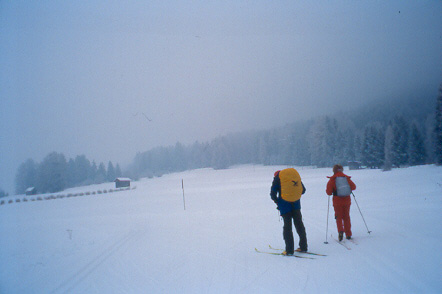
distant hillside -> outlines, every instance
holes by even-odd
[[[434,162],[433,151],[431,118],[434,116],[437,92],[433,95],[409,95],[395,99],[382,100],[370,103],[351,111],[335,113],[309,120],[298,121],[279,127],[266,130],[237,133],[219,137],[209,142],[202,143],[196,142],[188,147],[178,143],[174,146],[156,148],[139,154],[135,157],[129,172],[132,177],[160,175],[166,173],[204,167],[226,168],[232,165],[248,163],[270,165],[305,165],[328,166],[338,163],[345,164],[349,161],[358,161],[368,167],[379,168],[387,166],[395,167],[428,163]]]

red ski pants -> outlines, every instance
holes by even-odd
[[[351,227],[350,212],[351,200],[350,196],[341,197],[337,196],[333,196],[333,204],[335,212],[335,216],[337,225],[337,228],[338,232],[345,232],[345,233],[347,237],[352,236]]]

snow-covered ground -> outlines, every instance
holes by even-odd
[[[355,195],[371,233],[368,232],[353,198],[351,213],[354,237],[358,244],[348,243],[350,251],[330,238],[330,234],[337,234],[332,209],[330,205],[329,234],[326,238],[327,198],[325,194],[326,176],[331,174],[331,169],[298,168],[307,190],[302,199],[302,210],[310,251],[326,254],[312,260],[255,253],[254,248],[268,250],[268,244],[283,249],[282,223],[269,196],[269,191],[274,171],[284,167],[241,166],[226,170],[203,169],[167,175],[160,178],[144,179],[131,184],[137,188],[126,191],[50,200],[22,202],[0,205],[0,293],[442,293],[442,167],[426,166],[398,169],[388,172],[369,170],[346,171],[358,186]],[[76,188],[60,194],[94,191],[113,188],[113,183]],[[184,182],[186,211],[183,206],[182,178]],[[323,244],[327,237],[329,244]]]

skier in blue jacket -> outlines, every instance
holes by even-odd
[[[294,251],[294,239],[292,229],[292,220],[294,224],[299,238],[299,248],[295,251],[306,252],[308,248],[305,228],[302,219],[300,200],[302,194],[304,194],[306,190],[301,180],[299,173],[293,168],[288,168],[283,170],[275,172],[270,194],[271,198],[277,205],[284,222],[283,231],[283,235],[287,249],[282,253],[285,255],[293,255]]]

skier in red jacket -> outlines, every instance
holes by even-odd
[[[326,191],[327,195],[333,195],[333,203],[338,232],[339,232],[339,241],[342,241],[344,232],[347,239],[351,239],[352,235],[351,229],[350,212],[351,199],[350,195],[356,187],[350,176],[345,175],[343,172],[343,167],[340,165],[334,165],[333,170],[334,175],[327,178],[331,179],[328,181]]]

